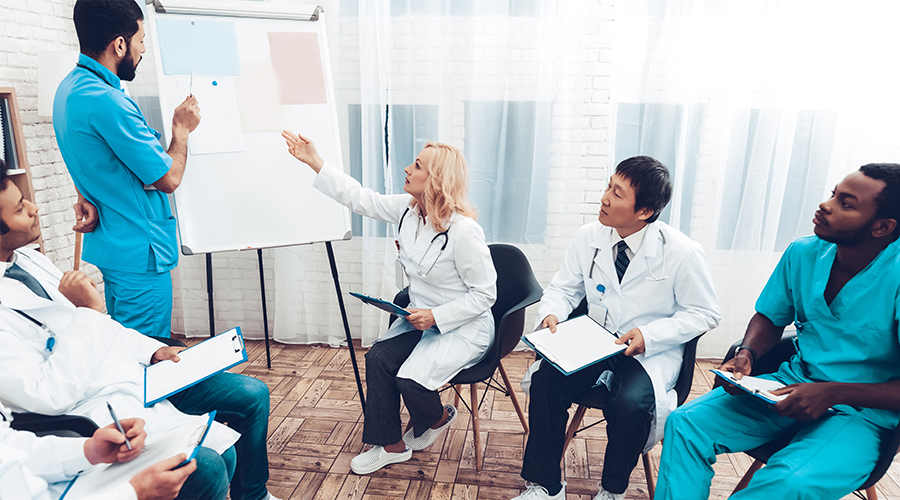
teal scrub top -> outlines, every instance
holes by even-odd
[[[149,127],[137,104],[121,90],[120,78],[90,57],[80,53],[77,66],[66,76],[57,89],[53,107],[53,123],[59,148],[75,185],[85,198],[98,208],[100,223],[94,231],[84,236],[83,259],[102,269],[134,273],[167,272],[176,266],[178,260],[176,226],[166,194],[160,191],[143,189],[165,176],[173,162],[159,142],[160,134]]]
[[[770,319],[777,326],[786,326],[793,322],[798,332],[796,343],[798,354],[780,368],[779,373],[787,371],[788,379],[809,382],[880,383],[900,378],[900,339],[897,334],[900,317],[900,242],[896,241],[883,250],[866,268],[851,279],[840,291],[829,306],[825,301],[824,294],[838,246],[813,236],[798,239],[788,247],[756,303],[756,311]],[[886,410],[839,408],[848,411],[858,411],[869,421],[889,428],[897,425],[899,413]]]

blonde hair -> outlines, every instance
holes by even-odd
[[[467,196],[469,177],[467,162],[461,153],[457,148],[443,143],[433,142],[428,142],[423,149],[433,148],[433,153],[429,170],[429,176],[426,182],[423,195],[426,212],[432,218],[431,223],[436,231],[441,232],[449,229],[443,225],[454,211],[461,215],[477,219],[477,211],[470,203]],[[411,206],[415,207],[417,202],[413,201]]]

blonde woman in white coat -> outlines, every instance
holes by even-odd
[[[388,331],[378,339],[366,355],[367,402],[362,441],[375,446],[351,460],[351,469],[358,474],[372,473],[387,465],[408,460],[414,451],[423,449],[435,441],[456,417],[456,409],[450,405],[442,406],[437,390],[462,370],[477,364],[493,341],[494,321],[490,309],[496,298],[496,274],[482,228],[475,221],[476,213],[467,200],[468,169],[462,154],[450,145],[429,142],[411,165],[406,168],[405,194],[383,195],[362,187],[356,180],[322,160],[310,139],[285,131],[283,135],[291,154],[317,172],[314,187],[359,214],[398,226],[399,259],[409,279],[410,314],[396,321]],[[411,428],[404,434],[401,428],[400,395],[410,413]]]

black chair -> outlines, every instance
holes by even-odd
[[[603,422],[605,419],[598,420],[594,424],[578,429],[588,408],[601,409],[608,403],[609,393],[605,390],[591,390],[574,401],[578,405],[567,430],[563,451],[567,450],[571,441],[578,432]],[[692,384],[697,344],[702,333],[685,344],[682,364],[674,388],[677,395],[677,406],[681,405],[687,400]],[[651,460],[648,453],[643,453],[642,458],[650,498],[654,498],[655,484]],[[582,300],[578,307],[569,315],[571,317],[587,313],[587,300]]]
[[[867,480],[853,493],[858,497],[870,500],[877,500],[876,484],[888,470],[892,463],[895,456],[900,448],[900,425],[888,437],[884,443],[879,457],[872,472]],[[775,372],[783,362],[789,360],[796,352],[794,341],[795,334],[791,333],[784,335],[777,345],[753,364],[750,375],[756,375]],[[774,440],[746,452],[754,461],[735,488],[732,494],[746,488],[757,470],[764,466],[771,456],[792,442],[794,435],[789,435]],[[741,343],[740,339],[731,346],[722,363],[733,358],[737,348]],[[865,497],[859,492],[865,490]],[[716,386],[721,385],[717,379]]]
[[[10,427],[14,429],[31,432],[39,436],[48,435],[83,437],[91,437],[98,427],[92,419],[86,417],[74,415],[48,415],[26,412],[24,413],[13,413],[13,420]],[[153,336],[153,338],[169,346],[185,347],[184,343],[177,339]]]
[[[501,361],[507,355],[516,347],[524,331],[525,311],[526,307],[540,301],[542,294],[542,289],[534,276],[532,269],[525,255],[515,246],[504,244],[491,244],[489,247],[497,274],[497,299],[491,310],[495,320],[495,334],[494,341],[483,359],[476,365],[460,372],[449,383],[456,393],[458,402],[459,394],[456,385],[469,384],[471,405],[462,400],[472,416],[477,471],[481,471],[483,463],[480,439],[478,413],[479,403],[476,384],[482,382],[502,392],[511,399],[524,430],[528,432],[527,421]],[[394,302],[402,307],[409,304],[408,290],[404,289],[395,296]],[[499,382],[495,380],[494,375],[498,368],[503,381],[503,387],[499,386]],[[390,322],[397,318],[392,315]]]

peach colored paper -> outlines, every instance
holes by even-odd
[[[279,32],[268,32],[269,43],[272,63],[279,89],[280,102],[287,105],[302,104],[323,104],[327,102],[323,69],[317,35],[313,33]]]

